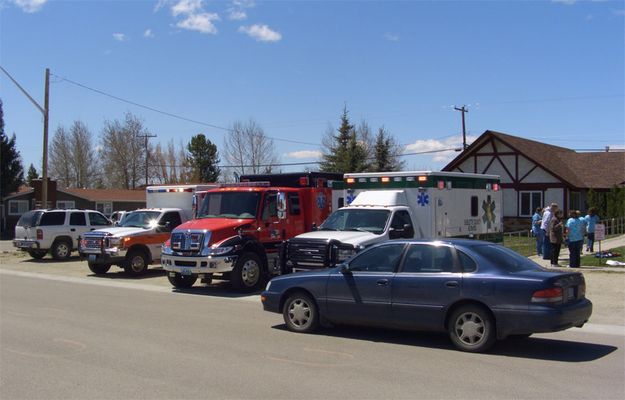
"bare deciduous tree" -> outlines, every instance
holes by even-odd
[[[54,134],[50,148],[50,166],[51,176],[55,178],[60,182],[61,186],[68,187],[89,188],[98,186],[99,182],[99,168],[98,159],[92,141],[92,135],[87,126],[82,121],[75,121],[68,132],[63,126],[59,126]]]
[[[245,123],[237,121],[232,125],[231,130],[226,137],[224,147],[224,156],[229,165],[234,166],[227,171],[231,173],[244,174],[254,174],[271,173],[274,169],[273,165],[277,163],[278,159],[275,153],[273,140],[266,136],[262,127],[251,119]]]
[[[115,188],[134,189],[141,185],[145,178],[145,152],[144,139],[140,137],[149,133],[139,118],[130,113],[126,113],[124,121],[120,122],[119,120],[105,121],[105,125],[102,133],[102,161],[108,187]]]

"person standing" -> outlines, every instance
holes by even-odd
[[[531,230],[532,234],[536,239],[536,251],[538,256],[542,256],[543,239],[545,241],[545,237],[541,228],[541,224],[542,218],[541,211],[542,211],[541,207],[537,207],[533,216],[532,217],[532,225]]]
[[[548,237],[548,225],[553,215],[558,209],[558,205],[555,203],[551,203],[551,205],[545,208],[542,216],[541,225],[541,229],[543,233],[543,237],[546,238]],[[543,240],[542,256],[544,260],[550,260],[550,240]]]
[[[595,226],[600,220],[599,216],[596,213],[596,207],[592,207],[588,209],[588,214],[584,218],[586,222],[587,234],[588,239],[587,244],[587,252],[594,252],[595,228]]]
[[[569,218],[566,223],[566,233],[568,241],[568,245],[570,256],[569,266],[572,268],[580,268],[580,249],[583,243],[583,236],[584,224],[577,217],[575,210],[571,210],[569,214]]]
[[[549,225],[549,235],[547,240],[550,240],[551,246],[551,267],[558,267],[558,260],[563,240],[563,234],[564,230],[563,221],[563,215],[562,210],[558,210],[555,214],[551,219]]]

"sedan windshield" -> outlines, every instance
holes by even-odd
[[[202,205],[198,214],[198,218],[230,218],[234,219],[251,218],[255,218],[257,213],[260,196],[260,192],[238,192],[222,192],[208,193],[203,200]]]
[[[375,234],[379,234],[383,233],[390,214],[389,210],[354,209],[353,209],[343,209],[333,213],[319,226],[319,230],[358,231],[364,231],[371,232]]]
[[[524,257],[512,250],[500,245],[491,244],[489,245],[481,245],[471,246],[470,249],[481,256],[500,269],[509,272],[514,272],[526,270],[541,270],[541,267],[526,257]]]
[[[137,227],[147,229],[153,228],[157,225],[160,212],[156,211],[134,211],[126,215],[118,226],[123,227]]]

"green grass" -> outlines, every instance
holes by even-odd
[[[526,257],[536,255],[536,241],[534,237],[520,236],[504,236],[503,245],[509,248]]]
[[[607,260],[613,260],[623,262],[625,262],[625,245],[620,247],[608,248],[602,248],[602,251],[608,251],[617,252],[622,255],[618,257],[605,258],[601,259],[594,256],[594,254],[585,255],[581,257],[581,265],[586,266],[605,266]],[[594,248],[597,253],[598,251],[598,245],[599,244],[595,243]]]

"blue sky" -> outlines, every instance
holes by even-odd
[[[365,119],[375,132],[382,124],[410,153],[461,146],[461,119],[452,106],[468,105],[466,120],[470,140],[490,129],[575,149],[625,148],[625,6],[623,1],[282,1],[88,1],[0,0],[0,64],[42,105],[45,67],[53,74],[50,92],[50,135],[59,126],[82,120],[98,137],[104,120],[122,119],[127,110],[140,117],[158,142],[187,143],[194,134],[203,133],[221,149],[226,131],[174,118],[125,103],[69,83],[64,78],[133,102],[218,127],[227,127],[237,120],[255,119],[273,139],[281,163],[316,161],[322,138],[330,125],[337,127],[344,103],[354,124]],[[41,114],[4,74],[0,73],[0,97],[3,101],[6,133],[15,135],[26,169],[31,162],[40,170],[43,131]],[[408,169],[441,169],[457,152],[404,157]],[[287,167],[283,170],[298,170],[304,167]]]

